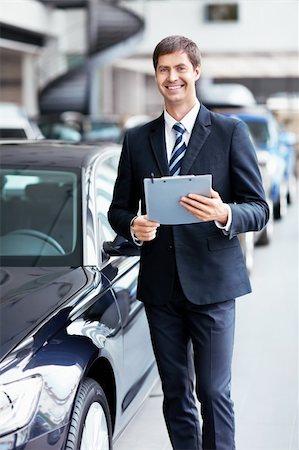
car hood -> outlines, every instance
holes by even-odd
[[[47,318],[50,316],[73,295],[87,283],[87,275],[84,269],[80,268],[38,267],[2,267],[0,270],[0,311],[1,327],[0,360],[6,355]]]

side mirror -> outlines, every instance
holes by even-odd
[[[295,133],[288,131],[281,131],[280,134],[280,141],[285,145],[289,147],[294,146],[298,143],[298,139]]]
[[[106,254],[110,256],[140,256],[140,248],[127,240],[121,236],[117,235],[114,241],[105,241],[103,244],[103,249]]]

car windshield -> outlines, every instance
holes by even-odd
[[[248,126],[255,143],[259,144],[266,145],[269,143],[270,137],[268,126],[266,121],[258,121],[248,120],[244,118],[242,118],[246,123]]]
[[[0,205],[1,209],[0,224],[0,248],[1,264],[6,265],[17,266],[22,265],[29,266],[33,265],[42,266],[63,266],[68,265],[75,266],[80,265],[80,251],[81,245],[79,237],[81,235],[80,228],[81,219],[79,197],[78,178],[77,173],[61,170],[10,168],[0,168]]]
[[[119,142],[121,137],[121,128],[118,124],[114,122],[98,121],[92,121],[90,124],[89,129],[85,131],[83,136],[83,140],[95,142],[93,141],[104,141]]]
[[[8,138],[21,139],[26,138],[26,134],[24,129],[18,128],[0,128],[0,138],[4,138],[4,139]]]

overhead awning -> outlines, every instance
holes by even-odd
[[[261,54],[263,55],[250,54],[246,55],[242,54],[207,54],[202,56],[202,76],[209,78],[276,78],[299,77],[299,58],[297,53],[293,53]],[[145,58],[134,57],[136,58],[121,59],[114,62],[113,66],[137,72],[153,75],[154,73],[151,57]]]
[[[291,54],[275,54],[253,55],[207,55],[203,57],[203,64],[202,71],[203,75],[212,78],[239,78],[243,77],[250,78],[276,78],[299,77],[299,63],[298,54],[293,53]]]

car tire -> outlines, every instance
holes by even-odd
[[[266,225],[263,230],[262,230],[259,238],[256,244],[260,246],[269,245],[272,239],[272,237],[273,231],[272,233],[273,225],[271,231],[269,225]]]
[[[273,211],[274,215],[274,219],[281,219],[285,217],[287,213],[287,190],[286,186],[282,185],[280,189],[279,201],[275,204],[274,205]]]
[[[239,240],[243,254],[246,267],[247,271],[249,275],[252,273],[254,262],[254,233],[252,232],[245,232],[247,233],[242,233],[238,235]]]
[[[258,241],[257,239],[256,245],[268,245],[272,241],[274,230],[273,206],[272,202],[268,201],[270,213],[269,219],[267,224],[262,230],[259,234]]]
[[[290,175],[288,183],[287,201],[288,205],[290,205],[294,203],[296,199],[297,189],[297,180],[295,175]]]
[[[104,392],[100,385],[94,380],[89,378],[85,378],[80,385],[75,399],[66,443],[65,450],[112,450],[112,429],[111,420],[108,403]]]

